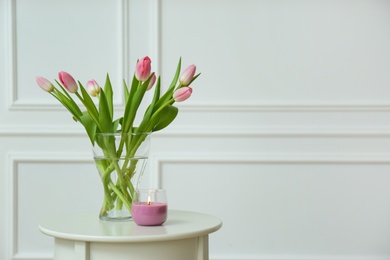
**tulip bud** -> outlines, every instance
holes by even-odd
[[[96,97],[99,93],[100,95],[100,87],[96,81],[94,80],[89,80],[86,84],[86,89],[91,96]]]
[[[76,93],[78,90],[78,86],[75,80],[69,73],[62,71],[58,73],[58,76],[60,81],[67,90],[71,93]]]
[[[180,102],[184,101],[190,97],[192,93],[192,88],[188,87],[183,87],[178,89],[173,93],[173,97],[176,102]]]
[[[195,74],[196,68],[196,66],[195,65],[191,65],[185,69],[181,75],[179,79],[180,83],[184,86],[188,86],[193,78]]]
[[[48,92],[52,92],[54,90],[54,86],[53,85],[50,81],[45,78],[38,76],[36,78],[36,82],[44,91]]]
[[[146,90],[150,90],[154,85],[156,81],[156,76],[154,73],[153,75]]]
[[[150,77],[151,73],[151,61],[149,57],[147,56],[143,57],[145,58],[140,59],[136,65],[135,77],[140,81],[144,82],[145,81]]]

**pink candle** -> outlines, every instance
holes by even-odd
[[[167,205],[166,203],[156,202],[135,202],[132,206],[132,217],[135,223],[142,226],[154,226],[163,224],[166,221],[167,217]]]

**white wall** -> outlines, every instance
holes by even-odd
[[[130,78],[137,58],[148,55],[152,58],[155,70],[162,74],[164,87],[170,81],[178,58],[182,55],[184,66],[195,63],[203,74],[195,84],[192,98],[181,105],[179,117],[169,128],[154,136],[147,180],[151,186],[158,185],[167,189],[171,208],[205,212],[221,217],[224,227],[210,237],[210,258],[214,260],[285,259],[390,259],[390,2],[382,0],[351,1],[269,0],[148,0],[0,0],[0,202],[3,210],[0,214],[0,260],[52,259],[53,241],[39,232],[37,226],[43,217],[85,210],[99,212],[101,195],[98,176],[92,161],[88,139],[83,131],[51,97],[39,89],[33,80],[37,74],[54,80],[58,71],[65,70],[84,82],[92,77],[101,82],[108,71],[119,94],[121,78]],[[122,108],[121,93],[115,100],[118,109]]]

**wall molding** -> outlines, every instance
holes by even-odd
[[[17,54],[14,46],[17,46],[16,29],[16,0],[5,0],[6,2],[7,22],[5,26],[7,28],[8,38],[6,46],[7,51],[6,64],[7,71],[6,72],[6,83],[8,106],[8,111],[38,111],[57,110],[61,110],[64,108],[59,104],[45,104],[18,100],[17,91],[18,86],[17,77],[18,72],[17,69]],[[120,45],[116,47],[121,51],[118,55],[119,68],[121,72],[117,79],[120,83],[125,79],[131,78],[128,66],[129,62],[129,40],[128,20],[129,14],[128,1],[124,0],[120,0],[118,4],[118,25],[120,29],[120,33],[118,41]],[[124,107],[123,99],[121,99],[120,103],[116,105]]]
[[[306,102],[290,104],[286,103],[274,102],[245,104],[241,104],[216,102],[211,104],[180,104],[180,108],[185,111],[194,112],[308,112],[306,113],[313,112],[390,112],[390,104],[358,104],[354,103],[341,105],[337,103],[320,103]]]
[[[4,53],[6,54],[5,61],[6,66],[5,67],[5,83],[6,87],[5,90],[8,103],[8,107],[10,108],[14,101],[16,94],[16,88],[17,84],[16,79],[16,52],[14,43],[16,42],[15,26],[16,28],[15,9],[16,9],[14,0],[5,0],[5,9],[4,13],[6,13],[6,24],[4,25],[6,34],[5,50]]]
[[[25,253],[17,253],[19,254],[15,254],[12,258],[12,260],[52,260],[53,258],[53,254],[47,254]]]
[[[151,44],[150,49],[152,53],[151,54],[152,57],[155,57],[153,64],[155,71],[156,74],[159,75],[161,74],[161,61],[162,57],[161,42],[161,4],[160,0],[156,0],[154,1],[150,1],[150,14],[151,18],[150,33]]]
[[[246,154],[241,153],[235,154],[206,153],[198,154],[192,154],[173,153],[169,154],[154,154],[149,159],[150,171],[154,173],[151,182],[156,187],[161,187],[163,174],[162,168],[164,164],[185,164],[204,163],[227,164],[309,164],[370,164],[374,165],[381,164],[390,164],[390,154],[385,153],[379,154],[363,154],[359,155],[346,153],[319,153],[313,154],[309,153],[291,154],[274,153],[274,154],[261,153],[257,154],[250,153]]]
[[[242,256],[238,255],[233,257],[229,255],[214,255],[210,254],[210,260],[387,260],[389,256],[374,256],[376,255],[370,256],[341,256],[337,255],[333,256],[298,256],[294,255],[290,256],[284,256],[286,255],[280,256],[276,255],[270,256],[263,256],[259,255],[249,256]]]
[[[246,138],[251,137],[255,138],[270,137],[299,137],[303,138],[307,137],[315,137],[319,138],[326,137],[353,138],[357,137],[366,138],[386,138],[390,137],[390,127],[302,127],[291,127],[287,126],[277,127],[215,127],[188,127],[176,126],[176,127],[164,130],[160,132],[153,133],[153,136],[160,137],[222,137],[233,137]],[[71,127],[68,125],[42,125],[38,126],[24,125],[18,126],[0,126],[0,136],[22,136],[31,137],[56,136],[60,138],[77,137],[86,137],[85,130],[81,127]]]
[[[291,104],[286,103],[282,104],[278,102],[270,103],[242,104],[216,102],[211,104],[203,103],[193,104],[180,104],[180,109],[185,112],[203,112],[207,113],[212,112],[225,112],[223,113],[232,112],[304,112],[308,113],[323,112],[390,112],[390,104],[350,104],[342,105],[329,103],[327,104],[319,104],[321,103],[313,104],[312,102]],[[58,111],[63,111],[63,106],[56,103],[49,104],[29,102],[27,103],[23,103],[15,100],[13,95],[10,110],[42,111],[47,111],[47,109]],[[121,102],[114,104],[118,107],[115,109],[123,109],[124,103],[122,100]],[[15,89],[16,84],[13,84]]]
[[[44,260],[51,259],[47,254],[23,253],[18,252],[17,243],[17,235],[18,225],[17,221],[18,217],[17,206],[17,181],[18,173],[17,168],[20,163],[43,163],[47,162],[54,163],[72,163],[76,162],[81,163],[92,163],[91,155],[88,153],[61,153],[43,152],[39,153],[17,152],[7,152],[6,169],[6,184],[6,193],[8,198],[6,206],[6,212],[9,214],[6,216],[7,224],[6,241],[7,245],[6,246],[7,250],[6,255],[7,259],[18,260]]]

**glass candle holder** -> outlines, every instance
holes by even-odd
[[[144,226],[155,226],[162,225],[166,221],[167,217],[167,200],[166,191],[162,189],[139,189],[135,191],[133,200],[132,209],[132,216],[133,220],[137,225]]]

